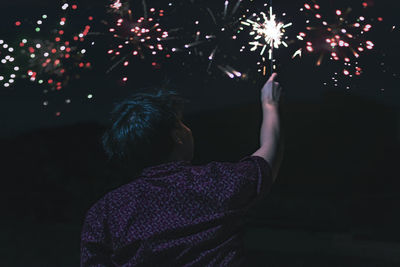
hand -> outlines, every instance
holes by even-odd
[[[277,106],[279,103],[280,96],[281,94],[282,88],[279,83],[275,81],[276,77],[277,77],[277,73],[273,73],[264,86],[263,86],[261,94],[261,100],[263,104],[267,104]]]

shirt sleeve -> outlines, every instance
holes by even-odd
[[[106,226],[105,221],[105,217],[104,200],[101,200],[94,205],[93,205],[87,213],[83,226],[81,236],[81,267],[99,267],[112,266],[111,259],[111,251],[110,242],[108,242]]]
[[[269,164],[264,158],[257,156],[248,156],[236,163],[224,162],[213,162],[207,165],[207,170],[209,177],[212,181],[212,188],[209,188],[219,200],[220,203],[223,204],[224,209],[233,210],[246,210],[252,206],[261,199],[269,192],[273,182],[271,168]]]

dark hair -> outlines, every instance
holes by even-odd
[[[138,93],[116,105],[112,113],[113,116],[111,128],[106,131],[102,138],[103,146],[110,160],[115,161],[137,174],[144,168],[163,163],[172,151],[174,143],[170,133],[174,128],[178,127],[178,123],[182,115],[183,105],[187,101],[173,91],[158,90],[153,93]]]

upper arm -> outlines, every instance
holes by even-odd
[[[81,236],[81,267],[85,266],[89,267],[90,266],[94,267],[111,266],[111,250],[110,243],[108,239],[108,234],[105,225],[105,217],[104,202],[101,200],[94,205],[87,213],[83,226]]]
[[[269,149],[265,147],[261,146],[257,151],[252,154],[252,156],[255,156],[263,158],[269,165],[271,169],[272,176],[272,180],[273,182],[276,180],[278,172],[280,161],[282,153],[281,154],[282,150],[278,149],[280,150],[277,152],[278,155],[273,154],[268,151]]]
[[[263,158],[256,156],[249,156],[236,163],[220,163],[218,162],[209,164],[208,166],[211,176],[213,188],[209,188],[217,197],[221,199],[224,208],[232,210],[242,209],[246,209],[265,196],[271,188],[272,182],[272,175],[270,165]]]

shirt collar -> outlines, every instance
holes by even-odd
[[[182,160],[180,161],[174,161],[165,163],[158,165],[145,168],[142,172],[142,176],[150,178],[153,177],[163,175],[168,175],[173,173],[181,169],[181,167],[186,166],[190,164],[190,163],[191,162]]]

